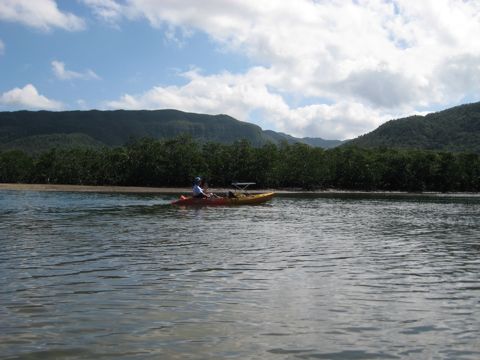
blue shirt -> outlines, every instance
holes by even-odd
[[[201,194],[206,195],[203,191],[203,190],[200,186],[196,184],[196,185],[193,186],[193,196],[197,196]]]

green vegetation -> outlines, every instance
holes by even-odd
[[[283,141],[291,143],[299,142],[322,147],[331,147],[341,144],[339,140],[325,140],[318,138],[308,138],[300,139],[285,134],[262,130],[259,126],[250,123],[239,121],[227,115],[212,115],[189,113],[175,110],[135,111],[101,111],[94,110],[90,111],[66,111],[60,112],[42,111],[34,112],[30,111],[0,112],[0,151],[17,149],[31,154],[40,153],[51,148],[101,147],[106,146],[111,147],[122,146],[133,139],[138,139],[147,137],[157,139],[171,139],[185,134],[202,143],[209,142],[215,142],[229,144],[242,139],[247,139],[253,146],[262,146],[269,142],[278,144]]]
[[[98,141],[87,135],[74,133],[70,134],[63,134],[55,133],[55,134],[28,136],[17,139],[0,145],[0,150],[20,150],[30,154],[35,154],[44,152],[54,148],[70,149],[77,148],[100,148],[105,146],[102,142]]]
[[[462,152],[471,152],[480,153],[480,102],[455,107],[440,112],[429,114],[425,116],[412,116],[407,118],[389,121],[370,133],[350,141],[346,144],[362,147],[381,147],[410,148],[449,151]]]
[[[326,150],[299,143],[291,144],[285,142],[278,145],[271,143],[255,147],[245,140],[227,144],[215,142],[198,142],[187,136],[181,136],[170,140],[145,139],[133,141],[120,147],[54,149],[35,155],[28,155],[20,150],[0,152],[0,182],[46,183],[63,184],[151,186],[190,186],[192,179],[199,174],[206,177],[210,185],[217,187],[229,186],[232,181],[255,181],[259,187],[317,189],[329,188],[355,190],[402,191],[480,191],[480,155],[472,153],[455,153],[419,150],[378,148],[372,149],[345,147]]]

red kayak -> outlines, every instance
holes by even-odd
[[[180,199],[172,202],[172,205],[185,206],[215,206],[238,205],[247,205],[258,204],[263,203],[269,200],[274,196],[274,192],[267,192],[269,193],[253,194],[238,194],[234,197],[219,197],[201,198],[187,197],[183,195],[180,196]]]

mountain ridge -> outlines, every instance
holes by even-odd
[[[354,146],[371,148],[376,147],[388,147],[446,151],[457,152],[471,152],[480,153],[480,102],[457,106],[425,115],[416,115],[388,121],[369,133],[360,136],[345,143],[344,146]]]
[[[159,139],[166,139],[186,134],[199,141],[210,141],[224,143],[231,143],[238,140],[245,139],[255,146],[260,146],[268,142],[279,143],[283,141],[290,143],[296,142],[322,144],[326,147],[332,147],[343,143],[338,140],[326,140],[319,138],[296,138],[287,134],[279,133],[269,130],[264,130],[259,126],[251,123],[240,121],[228,115],[223,114],[213,115],[191,113],[173,109],[157,110],[93,110],[83,111],[79,110],[67,111],[31,111],[25,110],[10,112],[0,112],[0,150],[13,149],[25,150],[29,152],[35,151],[24,144],[39,142],[42,138],[60,147],[64,146],[71,147],[77,141],[80,146],[98,146],[102,144],[106,146],[121,146],[133,139],[148,137]]]
[[[351,140],[344,141],[305,137],[299,138],[280,132],[264,130],[258,125],[240,121],[226,114],[210,115],[185,112],[173,109],[155,110],[93,110],[83,111],[79,110],[55,112],[49,111],[28,111],[0,112],[0,150],[17,149],[32,153],[48,150],[53,147],[71,148],[76,146],[81,147],[121,146],[134,139],[148,137],[158,139],[168,139],[188,133],[195,141],[208,142],[232,143],[245,138],[254,146],[260,146],[269,142],[276,144],[283,142],[291,143],[303,143],[315,147],[330,148],[338,146],[354,146],[370,148],[381,147],[480,153],[480,102],[457,106],[422,116],[416,115],[388,121],[372,131]]]

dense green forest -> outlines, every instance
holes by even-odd
[[[472,153],[455,153],[420,150],[405,150],[383,148],[371,149],[352,147],[343,147],[326,150],[299,143],[291,144],[285,142],[279,145],[269,143],[256,148],[247,141],[238,141],[232,144],[224,144],[211,142],[199,143],[186,135],[167,140],[141,139],[120,147],[52,149],[34,157],[18,150],[0,152],[0,182],[44,183],[96,185],[163,186],[190,186],[193,178],[200,175],[207,179],[211,187],[228,187],[232,181],[255,181],[260,188],[344,189],[353,190],[422,191],[480,191],[480,155]]]

